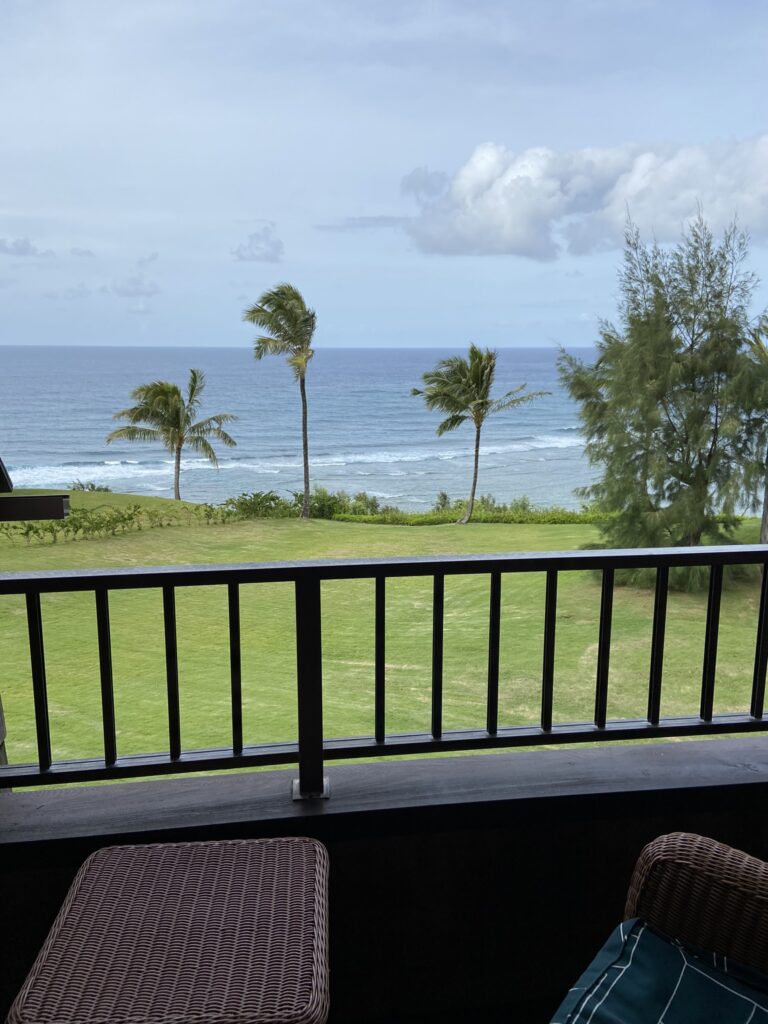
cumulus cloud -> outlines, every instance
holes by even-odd
[[[420,202],[432,200],[443,194],[448,186],[449,178],[445,173],[437,171],[430,171],[426,166],[417,167],[401,180],[401,193],[405,195],[413,195]]]
[[[0,253],[11,256],[18,257],[53,257],[55,254],[51,249],[43,250],[34,245],[28,237],[14,239],[0,238]]]
[[[137,273],[118,281],[113,282],[108,291],[121,298],[136,299],[145,299],[150,298],[160,293],[160,289],[156,282],[148,278],[143,273]]]
[[[406,224],[408,218],[384,215],[374,215],[370,216],[354,216],[343,218],[335,222],[316,225],[317,230],[343,233],[374,229],[400,227]]]
[[[553,260],[564,249],[577,254],[616,246],[621,240],[628,211],[643,231],[664,242],[677,239],[682,225],[702,207],[709,224],[719,230],[736,215],[756,240],[768,240],[768,134],[737,142],[700,146],[647,148],[638,145],[558,151],[541,147],[516,152],[496,143],[480,144],[442,191],[428,194],[439,183],[422,167],[404,179],[403,190],[416,198],[420,212],[405,225],[419,249],[430,254],[513,254],[540,260]]]
[[[270,262],[275,263],[280,261],[284,252],[284,245],[280,238],[276,236],[274,222],[264,222],[257,230],[249,234],[246,240],[230,251],[232,255],[237,261],[254,262]]]
[[[80,282],[78,285],[55,291],[48,291],[43,293],[44,297],[53,300],[60,300],[71,301],[88,298],[93,294],[92,289],[87,286],[84,282]]]
[[[94,258],[95,254],[92,250],[85,248],[74,247],[70,249],[70,255],[76,257],[90,258]]]

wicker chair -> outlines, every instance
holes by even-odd
[[[664,933],[687,943],[736,960],[768,973],[768,863],[708,838],[686,833],[672,833],[658,838],[645,847],[640,856],[631,879],[626,905],[625,918],[640,917]]]

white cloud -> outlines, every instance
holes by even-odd
[[[18,257],[52,257],[56,254],[51,250],[42,250],[35,246],[28,237],[11,239],[0,238],[0,253],[11,256]]]
[[[70,248],[70,255],[77,257],[91,258],[95,258],[95,254],[91,249],[76,247]]]
[[[409,218],[386,215],[374,215],[370,216],[354,216],[346,217],[334,222],[315,225],[317,230],[344,233],[380,229],[395,228],[403,226]]]
[[[275,235],[275,222],[265,222],[257,230],[249,234],[247,240],[230,251],[236,260],[250,262],[279,262],[283,256],[284,248],[283,242]]]
[[[637,145],[557,151],[543,147],[516,152],[494,143],[480,144],[444,190],[432,198],[420,183],[430,181],[422,167],[404,179],[404,190],[415,194],[420,213],[405,226],[417,245],[423,252],[447,254],[513,254],[540,260],[554,259],[565,248],[576,254],[619,245],[628,212],[644,233],[666,242],[678,238],[682,224],[696,214],[699,204],[712,227],[719,230],[735,216],[756,240],[768,240],[768,134],[741,141],[702,146],[648,148]]]
[[[93,293],[92,289],[87,286],[84,282],[80,282],[77,286],[66,288],[62,290],[43,292],[44,297],[53,300],[61,300],[72,301],[80,299],[89,298]]]
[[[113,283],[110,290],[115,295],[122,298],[150,298],[160,293],[160,289],[156,282],[147,278],[143,273],[138,273]]]
[[[413,195],[419,201],[428,201],[443,194],[450,181],[447,174],[437,171],[431,171],[426,167],[422,166],[416,168],[403,178],[401,182],[401,193],[405,195]]]

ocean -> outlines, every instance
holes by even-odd
[[[239,416],[229,429],[238,443],[234,450],[218,445],[219,470],[189,452],[182,461],[181,490],[184,499],[217,503],[241,492],[273,490],[283,494],[302,488],[299,388],[283,358],[254,361],[251,348],[0,347],[0,453],[17,487],[66,488],[76,480],[110,486],[112,490],[159,496],[172,496],[172,459],[160,446],[123,443],[106,446],[105,437],[116,425],[112,414],[129,405],[132,387],[159,378],[185,385],[190,367],[202,368],[207,378],[200,416],[229,412]],[[421,384],[421,374],[453,350],[423,349],[317,349],[307,375],[311,482],[334,490],[367,491],[386,503],[413,510],[429,509],[441,489],[453,498],[466,496],[471,479],[473,431],[469,424],[439,438],[434,434],[440,415],[429,411],[409,390]],[[573,490],[590,482],[594,473],[585,460],[576,407],[558,384],[555,349],[499,349],[497,393],[525,382],[531,390],[549,390],[547,397],[487,420],[483,433],[478,494],[490,494],[504,502],[525,496],[538,504],[557,504],[572,508],[582,503]],[[591,349],[578,353],[590,359]]]

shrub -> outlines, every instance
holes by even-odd
[[[297,514],[295,496],[291,499],[282,498],[275,491],[257,491],[249,493],[242,493],[238,496],[229,498],[222,504],[221,508],[233,517],[241,519],[262,518],[280,518],[287,517]]]
[[[68,488],[70,491],[93,492],[111,492],[110,486],[98,484],[93,481],[82,481],[77,479],[72,481]]]
[[[345,491],[332,492],[321,486],[316,486],[310,496],[310,517],[318,519],[333,519],[343,515],[372,515],[386,513],[394,513],[398,510],[390,506],[382,506],[378,498],[365,492],[359,492],[352,497]],[[294,514],[300,514],[303,497],[302,492],[293,492],[293,502]]]
[[[471,523],[539,524],[548,525],[571,524],[599,524],[605,521],[607,514],[596,507],[586,506],[579,510],[566,509],[558,506],[535,506],[526,495],[505,504],[498,502],[490,495],[484,495],[476,499]],[[455,523],[464,511],[466,503],[463,499],[451,500],[446,492],[440,491],[431,512],[409,512],[392,508],[382,508],[376,513],[357,514],[345,511],[334,516],[338,521],[378,524],[423,526],[450,524]]]

